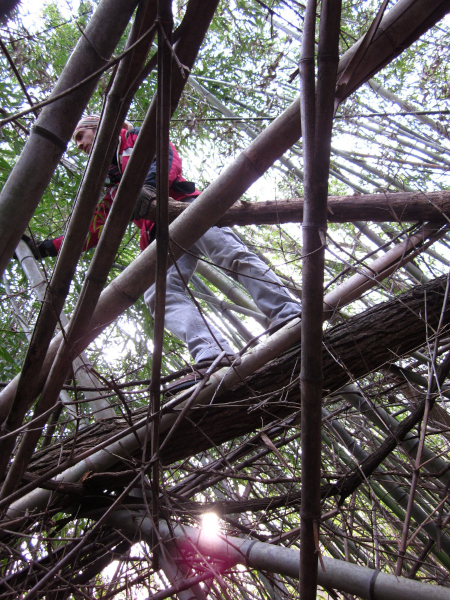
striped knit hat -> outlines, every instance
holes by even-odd
[[[75,137],[78,131],[88,129],[97,129],[100,119],[100,115],[89,115],[81,119],[78,123],[73,134],[73,139],[75,142]],[[131,130],[133,126],[129,121],[125,120],[123,124],[122,128],[127,130]]]
[[[73,134],[73,139],[75,142],[75,137],[78,131],[88,129],[97,129],[100,119],[99,115],[88,115],[80,120],[77,125]]]

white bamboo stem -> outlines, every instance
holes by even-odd
[[[300,554],[298,550],[248,539],[222,535],[212,535],[201,529],[173,524],[170,529],[166,522],[161,521],[159,527],[160,534],[166,538],[166,543],[180,547],[194,545],[201,554],[216,559],[224,559],[228,562],[292,577],[297,579],[299,575],[299,564]],[[318,577],[319,585],[354,595],[360,598],[371,600],[375,598],[388,600],[450,600],[450,589],[384,573],[355,564],[323,556],[325,571],[319,568]],[[134,534],[147,541],[151,539],[152,525],[147,517],[125,511],[118,511],[110,517],[109,523],[130,534]]]
[[[47,281],[27,244],[21,240],[16,250],[16,254],[18,258],[32,290],[36,297],[40,302],[44,301],[47,285]],[[75,375],[80,385],[84,387],[102,387],[101,383],[92,371],[89,359],[88,359],[84,352],[72,362]],[[102,392],[91,391],[83,394],[96,421],[108,418],[112,418],[116,416],[115,412],[106,398],[101,398]],[[67,326],[69,320],[65,313],[61,311],[60,318],[60,323],[63,327]],[[77,418],[76,413],[72,407],[66,406],[73,418]],[[66,391],[61,393],[69,398]]]

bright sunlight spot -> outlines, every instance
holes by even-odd
[[[210,512],[202,514],[202,524],[201,528],[203,533],[210,537],[216,536],[220,531],[220,518],[214,513]]]

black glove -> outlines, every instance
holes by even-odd
[[[156,198],[156,189],[152,186],[148,185],[144,185],[140,192],[133,211],[132,215],[131,220],[138,220],[144,218],[148,213],[151,204]]]
[[[52,241],[48,239],[38,242],[36,242],[25,234],[22,236],[22,240],[26,242],[32,252],[34,257],[38,259],[44,258],[50,256],[57,256],[57,251]]]

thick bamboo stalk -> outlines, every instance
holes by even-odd
[[[161,522],[160,527],[161,534],[165,535],[167,544],[174,540],[179,545],[189,547],[189,541],[204,555],[263,570],[297,578],[300,558],[298,550],[290,548],[281,547],[258,541],[223,535],[208,536],[205,531],[189,527]],[[318,576],[319,585],[351,594],[364,599],[382,598],[386,600],[410,600],[412,596],[417,600],[449,600],[449,589],[387,574],[354,564],[330,558],[323,557],[325,571],[320,570]],[[151,526],[150,520],[141,513],[132,514],[125,511],[118,511],[109,517],[109,522],[119,529],[138,536],[142,535],[147,542],[150,538]]]
[[[408,192],[368,194],[341,196],[328,196],[328,202],[327,221],[331,223],[340,223],[361,221],[406,223],[444,218],[450,218],[450,191],[443,190],[434,192]],[[229,208],[225,214],[217,220],[216,226],[231,226],[235,225],[299,223],[303,223],[304,199],[300,197],[281,200],[251,202],[239,201]],[[171,200],[169,204],[169,217],[172,221],[188,208],[190,204]],[[146,217],[155,219],[156,207],[152,204]]]
[[[0,273],[2,274],[30,220],[71,137],[77,123],[100,77],[100,73],[95,78],[43,109],[19,159],[0,195]],[[137,0],[126,1],[102,0],[70,58],[53,92],[56,95],[72,87],[103,66],[114,50],[137,4]]]
[[[400,54],[426,31],[449,12],[450,4],[449,0],[441,0],[423,3],[416,0],[399,0],[389,11],[382,20],[369,49],[352,77],[352,89],[346,90],[349,95]],[[356,53],[363,40],[358,40],[343,56],[338,67],[338,77]]]
[[[319,533],[320,513],[320,411],[322,395],[322,364],[320,347],[322,342],[322,315],[316,316],[317,306],[321,307],[323,292],[324,262],[324,251],[326,232],[326,191],[324,207],[323,197],[316,198],[318,191],[322,191],[324,174],[321,168],[317,179],[315,175],[316,129],[317,125],[316,112],[317,106],[315,72],[316,65],[315,54],[316,0],[308,0],[305,13],[301,57],[299,65],[300,83],[300,107],[303,138],[304,198],[302,281],[302,319],[306,324],[301,331],[302,340],[300,386],[301,394],[301,421],[302,437],[301,441],[302,459],[301,463],[302,497],[300,512],[301,535],[300,539],[299,594],[302,599],[312,600],[316,597],[319,550],[316,545]],[[323,47],[324,22],[321,18],[320,26],[321,42]],[[336,82],[335,77],[330,86],[333,102]],[[323,15],[329,14],[326,1]],[[319,344],[314,344],[314,336],[318,336]],[[308,478],[312,478],[307,492]],[[327,131],[328,139],[332,131]],[[312,284],[311,290],[305,288]],[[318,282],[314,277],[317,272]],[[328,170],[325,175],[328,181]]]
[[[327,215],[327,199],[337,68],[339,59],[338,46],[340,27],[341,2],[322,0],[319,33],[319,42],[317,58],[317,85],[315,79],[315,46],[316,0],[308,0],[305,17],[301,60],[300,65],[301,95],[300,99],[303,136],[304,170],[304,219],[303,224],[302,299],[301,367],[300,378],[301,400],[301,450],[302,454],[301,469],[302,475],[300,553],[300,597],[304,600],[315,600],[316,596],[319,551],[318,544],[320,521],[321,410],[322,396],[322,311]]]

